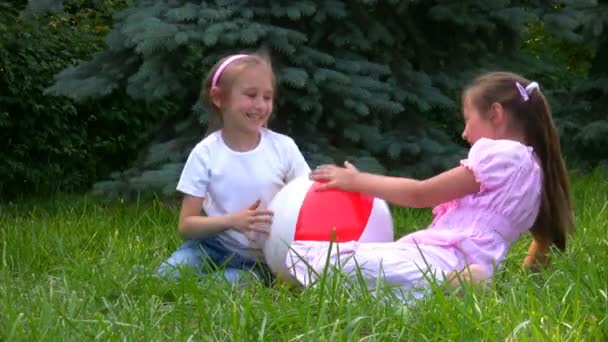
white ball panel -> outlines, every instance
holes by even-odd
[[[368,222],[359,240],[361,242],[389,242],[394,241],[394,229],[392,217],[388,204],[383,200],[375,197]]]
[[[308,191],[313,182],[306,176],[302,176],[295,179],[288,184],[280,191],[275,196],[268,206],[269,210],[273,211],[274,215],[268,239],[264,243],[264,253],[266,261],[271,270],[277,274],[285,277],[289,276],[286,268],[285,261],[289,247],[294,238],[296,225],[301,207]]]

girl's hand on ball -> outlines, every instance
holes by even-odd
[[[247,237],[258,235],[257,233],[263,233],[268,234],[272,223],[273,211],[267,210],[257,209],[262,201],[258,200],[249,207],[237,213],[233,214],[231,226],[245,234]]]
[[[335,165],[321,165],[313,170],[310,176],[311,180],[325,183],[318,188],[318,190],[323,190],[331,188],[336,188],[344,190],[351,190],[353,186],[354,180],[359,172],[353,165],[346,161],[343,168]]]

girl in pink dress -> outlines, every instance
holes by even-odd
[[[311,173],[311,179],[325,183],[322,188],[334,188],[365,193],[404,207],[433,207],[434,220],[426,229],[409,234],[394,242],[386,243],[361,243],[357,242],[333,243],[331,250],[328,242],[294,241],[286,260],[292,275],[304,286],[313,285],[326,266],[331,271],[334,265],[347,275],[355,276],[360,271],[370,288],[374,287],[379,277],[401,290],[408,291],[417,297],[421,297],[431,280],[454,282],[455,277],[467,281],[489,279],[500,265],[513,242],[529,230],[534,238],[523,265],[533,267],[547,262],[547,253],[552,245],[564,251],[568,234],[574,229],[567,174],[560,150],[560,144],[547,101],[540,90],[538,84],[513,73],[495,72],[478,77],[464,90],[462,98],[465,126],[462,137],[472,145],[468,156],[459,166],[426,180],[391,177],[360,172],[348,162],[342,167],[331,165],[321,165]]]

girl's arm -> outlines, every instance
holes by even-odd
[[[476,180],[472,171],[465,167],[459,166],[428,179],[422,181],[413,179],[398,177],[392,177],[359,172],[349,163],[345,163],[345,168],[329,165],[321,166],[313,171],[310,177],[314,180],[328,182],[320,188],[338,188],[350,191],[360,192],[384,199],[389,202],[406,207],[433,207],[439,204],[470,194],[479,192],[481,186]]]
[[[202,238],[213,235],[222,231],[231,226],[230,217],[228,216],[215,216],[209,217],[205,216],[201,216],[201,211],[204,198],[185,195],[183,198],[179,218],[179,222],[178,226],[180,234],[185,238],[192,239]]]
[[[232,228],[239,230],[245,233],[249,230],[260,231],[265,232],[272,221],[272,213],[267,210],[258,210],[259,200],[248,208],[236,213],[220,216],[201,216],[201,210],[204,198],[185,195],[183,199],[179,217],[179,222],[178,226],[180,234],[185,238],[190,239],[199,239],[214,235],[227,229]]]
[[[535,271],[537,270],[539,265],[544,267],[548,262],[549,246],[543,243],[536,240],[533,240],[529,247],[528,253],[523,262],[522,268],[529,268]]]

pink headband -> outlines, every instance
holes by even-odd
[[[238,59],[249,56],[250,55],[242,54],[238,54],[230,57],[225,60],[216,70],[212,79],[211,88],[215,87],[217,86],[217,82],[220,76],[223,71],[229,64]]]

